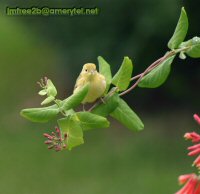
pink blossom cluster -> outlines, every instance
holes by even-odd
[[[184,184],[184,186],[175,194],[200,194],[200,176],[193,173],[191,174],[187,174],[179,176],[179,180],[178,178],[180,184]],[[194,145],[188,147],[189,152],[188,155],[191,156],[197,156],[193,163],[193,166],[196,166],[199,171],[200,169],[200,136],[198,133],[194,132],[189,132],[184,135],[185,139],[190,140],[194,143]],[[200,125],[200,118],[197,114],[193,114],[195,115],[193,116],[196,122]]]
[[[48,149],[54,149],[56,151],[60,151],[68,146],[65,143],[67,138],[67,134],[64,134],[64,137],[62,138],[61,130],[57,127],[55,127],[55,132],[51,132],[51,135],[46,133],[43,134],[47,139],[44,143],[48,145]]]

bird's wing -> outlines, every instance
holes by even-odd
[[[78,82],[81,76],[80,74],[76,80],[75,86],[74,87],[74,91],[78,86]]]
[[[74,87],[74,91],[72,92],[75,92],[79,90],[79,89],[85,85],[86,81],[84,77],[80,74],[77,79],[76,82],[75,86]]]

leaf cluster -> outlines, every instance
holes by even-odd
[[[70,150],[74,147],[79,145],[84,142],[83,137],[83,132],[88,130],[100,128],[106,128],[110,126],[110,123],[106,117],[110,116],[114,118],[126,126],[130,129],[136,131],[142,130],[144,126],[141,120],[136,114],[119,95],[119,92],[127,89],[131,80],[131,78],[133,67],[132,61],[127,57],[125,57],[120,68],[113,78],[112,76],[110,66],[102,57],[98,57],[99,67],[99,72],[106,77],[106,85],[107,85],[103,100],[103,103],[96,103],[94,107],[90,110],[86,111],[75,111],[76,107],[79,106],[87,94],[89,89],[89,84],[87,84],[78,91],[67,98],[63,100],[55,99],[57,92],[56,88],[50,79],[46,79],[46,85],[41,83],[42,89],[38,94],[43,96],[47,95],[46,99],[42,101],[41,105],[45,105],[53,101],[55,104],[50,106],[39,108],[30,108],[21,110],[21,115],[27,119],[33,122],[40,122],[42,123],[47,122],[54,118],[60,113],[62,114],[63,118],[57,120],[58,125],[61,131],[63,136],[67,133],[67,138],[65,143],[67,146],[66,148]],[[111,89],[111,84],[115,85]]]
[[[43,89],[38,94],[42,96],[48,96],[42,101],[41,105],[46,105],[53,102],[54,105],[38,108],[31,108],[21,110],[21,115],[25,118],[33,122],[40,122],[42,123],[47,122],[61,114],[62,118],[58,119],[57,122],[63,137],[67,136],[64,143],[68,146],[65,148],[70,150],[74,147],[84,143],[83,135],[84,131],[100,128],[106,128],[110,126],[108,119],[109,116],[115,119],[132,131],[139,131],[143,129],[144,125],[140,118],[128,104],[120,97],[132,90],[137,86],[144,88],[156,88],[163,84],[167,79],[170,73],[172,63],[177,54],[179,54],[180,59],[184,59],[188,56],[194,58],[200,58],[200,37],[195,37],[186,41],[185,40],[188,29],[188,19],[184,8],[182,8],[179,20],[173,35],[168,43],[168,47],[170,50],[162,57],[153,63],[142,73],[133,77],[132,76],[134,66],[131,59],[125,56],[119,69],[112,77],[111,67],[107,61],[102,57],[98,57],[99,72],[106,77],[106,90],[104,94],[103,99],[96,102],[94,104],[88,111],[76,111],[76,109],[81,103],[87,94],[89,89],[89,84],[86,84],[82,89],[63,100],[56,99],[57,92],[56,88],[50,79],[41,80],[40,85]],[[134,84],[129,87],[130,83],[135,80],[136,80]]]

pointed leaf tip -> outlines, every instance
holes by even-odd
[[[54,85],[50,79],[48,79],[47,82],[47,92],[48,96],[53,96],[54,98],[57,94],[57,91]]]
[[[112,75],[111,71],[110,66],[108,63],[103,57],[100,56],[96,59],[98,59],[99,66],[99,70],[100,74],[101,74],[105,77],[106,81],[106,90],[105,92],[106,94],[109,89],[112,79]]]
[[[124,59],[120,68],[113,78],[112,81],[113,84],[118,87],[119,91],[123,91],[127,89],[129,85],[133,69],[133,65],[131,59],[128,58],[130,57],[124,57]]]
[[[55,105],[51,106],[42,108],[30,108],[21,110],[20,115],[25,118],[33,122],[37,122],[42,123],[47,122],[56,116],[59,112],[59,107],[58,109],[57,105]]]
[[[185,7],[182,7],[180,16],[176,27],[173,35],[169,41],[168,44],[168,48],[173,49],[179,48],[178,47],[184,40],[186,36],[188,29],[188,24],[189,26],[187,14],[184,8]]]

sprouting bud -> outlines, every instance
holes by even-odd
[[[52,144],[52,141],[51,140],[47,140],[43,143],[48,144]]]
[[[50,145],[49,147],[48,145],[48,149],[50,149],[54,148],[54,145]]]
[[[46,133],[44,133],[43,136],[51,140],[53,139],[53,136],[50,135]]]
[[[42,88],[45,89],[46,87],[48,78],[46,77],[45,76],[43,80],[42,77],[39,82],[36,83]]]
[[[63,148],[66,148],[68,146],[65,144],[64,143]]]
[[[65,142],[67,138],[67,134],[65,132],[62,138],[62,134],[59,128],[57,127],[55,127],[55,133],[54,131],[50,133],[52,134],[50,135],[46,133],[42,134],[49,140],[46,140],[44,143],[48,145],[48,149],[54,149],[56,151],[60,151],[66,148],[68,146],[65,143]]]
[[[67,138],[67,133],[65,133],[64,136],[64,140],[68,139]]]

